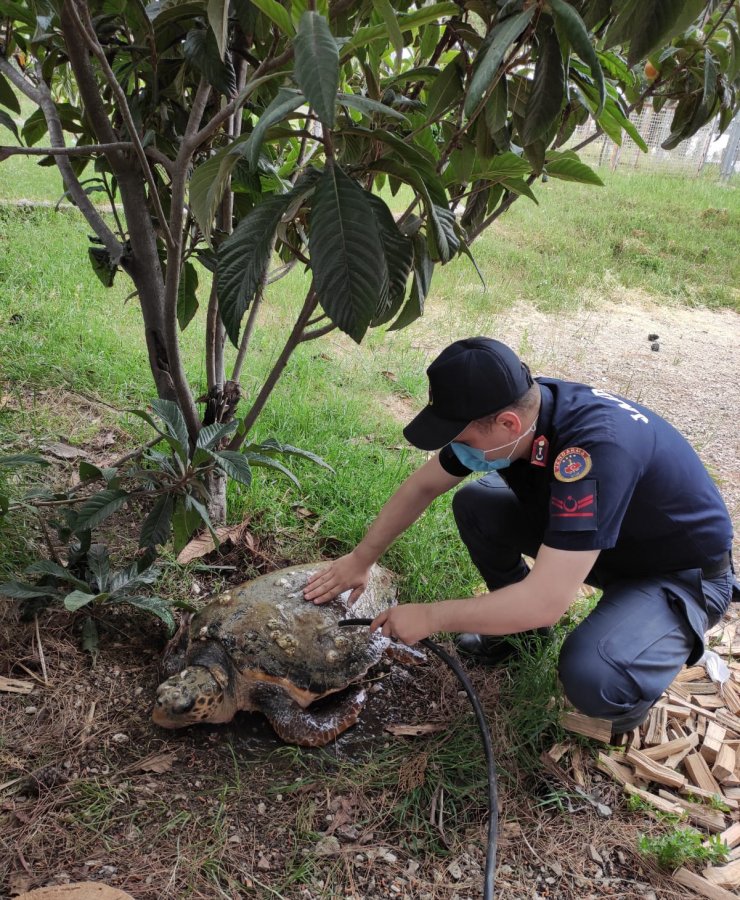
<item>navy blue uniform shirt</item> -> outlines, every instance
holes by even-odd
[[[598,568],[625,574],[656,573],[704,567],[721,559],[733,544],[730,516],[717,488],[690,444],[676,429],[653,411],[609,392],[581,384],[543,377],[537,378],[542,398],[531,458],[516,461],[499,473],[524,506],[527,514],[540,531],[544,545],[563,550],[601,550]],[[440,464],[453,476],[471,474],[446,445],[440,452]]]

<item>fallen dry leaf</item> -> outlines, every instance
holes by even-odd
[[[206,532],[191,540],[183,549],[177,557],[177,562],[184,565],[195,559],[200,558],[215,550],[215,543],[210,532]],[[230,540],[235,544],[244,543],[253,552],[256,548],[256,541],[253,534],[246,529],[247,520],[236,525],[219,527],[215,529],[216,535],[221,543]]]
[[[394,725],[386,725],[385,731],[398,736],[419,736],[443,731],[447,726],[437,723],[423,723],[415,725],[406,725],[402,724]]]
[[[304,519],[315,518],[319,515],[304,506],[295,503],[292,507],[294,512],[298,517]]]
[[[135,771],[150,772],[161,774],[170,770],[177,757],[177,751],[155,753],[124,768],[122,772],[131,772]]]
[[[57,458],[69,460],[88,456],[88,453],[80,448],[59,442],[42,445],[42,449],[47,453]]]

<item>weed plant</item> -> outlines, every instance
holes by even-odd
[[[685,864],[703,864],[718,865],[728,861],[728,848],[718,835],[712,835],[706,841],[704,835],[695,829],[674,827],[671,831],[656,837],[641,835],[638,840],[638,850],[644,856],[654,858],[662,868],[673,870]]]

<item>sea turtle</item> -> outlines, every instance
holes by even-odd
[[[166,728],[179,728],[198,722],[219,723],[230,721],[238,710],[262,711],[282,740],[305,746],[323,746],[355,723],[366,698],[366,690],[356,684],[387,651],[406,662],[420,662],[424,655],[370,631],[366,626],[337,626],[341,618],[372,618],[397,600],[393,574],[379,566],[373,566],[367,588],[350,609],[348,591],[324,605],[317,606],[303,599],[303,589],[309,577],[319,569],[315,563],[275,571],[228,590],[194,616],[175,656],[174,674],[159,686],[153,713],[154,722]],[[329,695],[337,696],[312,708],[312,704]]]

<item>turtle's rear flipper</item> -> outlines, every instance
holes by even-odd
[[[276,733],[284,741],[302,746],[316,747],[325,745],[356,723],[360,712],[366,701],[366,690],[362,688],[353,689],[332,700],[322,709],[304,709],[291,699],[285,690],[275,684],[264,684],[257,687],[256,696],[260,710],[265,714]]]

